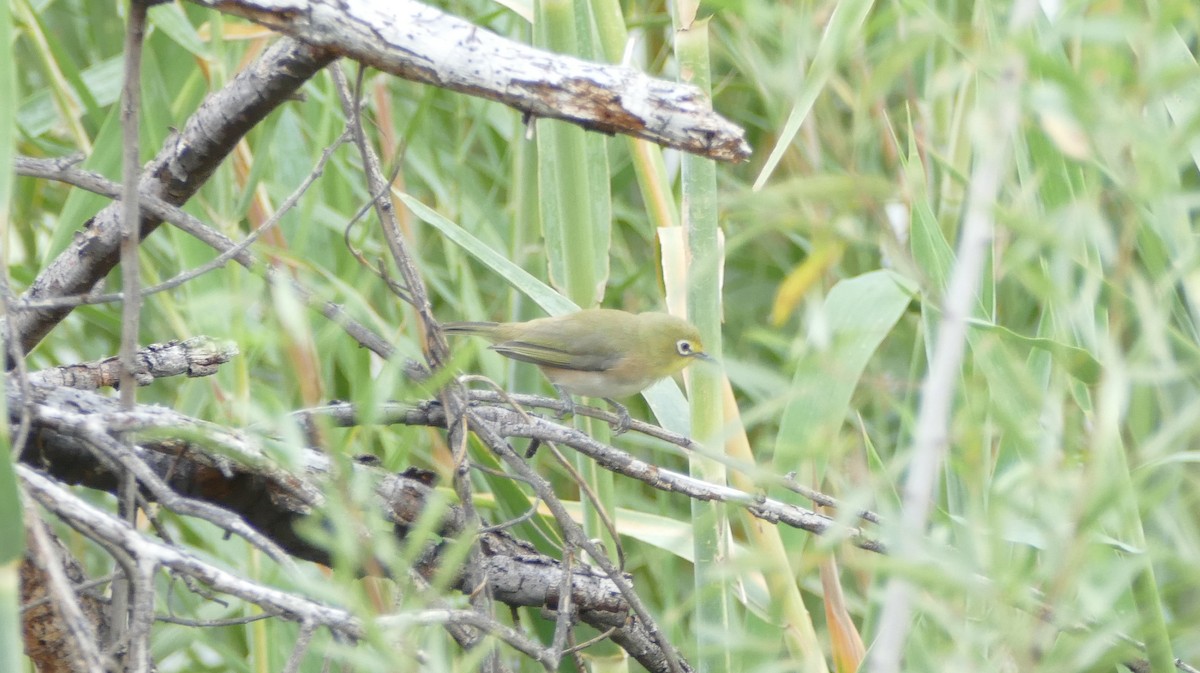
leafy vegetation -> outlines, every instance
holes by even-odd
[[[866,529],[899,552],[886,557],[785,527],[765,534],[736,510],[694,512],[688,499],[603,473],[587,476],[617,525],[635,586],[686,658],[745,671],[819,670],[853,649],[827,605],[830,571],[868,648],[875,639],[886,581],[898,577],[916,587],[904,671],[1107,671],[1146,657],[1159,669],[1166,655],[1200,667],[1200,452],[1200,64],[1200,5],[1194,2],[778,2],[704,2],[715,110],[744,127],[756,154],[747,164],[715,166],[715,197],[723,236],[721,362],[736,399],[709,448],[748,446],[758,467],[834,495],[846,504],[835,516],[853,525],[853,508],[878,510],[884,522]],[[402,223],[441,320],[519,320],[563,310],[536,280],[581,304],[606,276],[602,305],[636,311],[665,309],[663,258],[681,252],[655,230],[678,217],[683,158],[539,120],[533,142],[519,113],[494,103],[367,72],[364,90],[369,135],[396,174]],[[300,443],[290,411],[339,398],[370,408],[386,400],[425,400],[431,393],[359,347],[337,327],[259,277],[231,264],[148,300],[142,314],[142,344],[203,334],[236,342],[242,355],[207,379],[163,380],[139,391],[139,400]],[[120,179],[120,54],[124,6],[69,0],[11,0],[13,77],[16,153],[41,158],[83,152],[86,168]],[[421,351],[413,314],[349,248],[373,264],[389,255],[370,218],[350,224],[370,198],[356,150],[338,149],[312,189],[256,249],[414,357]],[[185,210],[239,240],[298,186],[346,126],[332,78],[324,73],[256,129]],[[183,2],[153,7],[144,64],[142,142],[146,156],[270,39],[262,28]],[[899,525],[925,379],[955,266],[960,232],[973,207],[980,207],[991,231],[966,336],[928,530]],[[2,250],[17,295],[107,200],[51,181],[3,177],[11,191]],[[173,623],[154,627],[159,671],[280,670],[296,641],[297,625],[268,620],[201,630]],[[375,633],[357,650],[318,631],[314,648],[357,671],[471,670],[480,664],[436,627],[421,627],[396,640]],[[430,593],[354,576],[367,546],[339,529],[309,532],[337,549],[333,571],[304,567],[302,590],[363,614],[429,604]],[[373,452],[388,470],[423,467],[449,483],[454,463],[441,431],[365,425],[326,432],[343,457]],[[588,25],[588,3],[564,3],[580,13],[546,35],[509,9],[485,0],[461,0],[442,7],[500,34],[613,60],[610,32]],[[30,369],[105,357],[119,349],[120,310],[102,305],[78,307],[29,357]],[[671,8],[651,1],[622,3],[633,63],[665,79],[678,76]],[[298,582],[246,545],[192,519],[167,517],[178,540],[248,577],[278,583]],[[165,227],[142,244],[142,277],[152,284],[212,258],[210,247]],[[728,614],[715,619],[693,577],[693,520],[729,520],[731,557],[703,560]],[[550,392],[538,373],[461,341],[453,365],[520,392]],[[493,523],[517,518],[534,502],[518,483],[479,474],[476,503]],[[248,605],[211,603],[175,584],[160,593],[160,611],[209,619],[249,615]],[[630,412],[680,430],[690,427],[675,391],[657,389]],[[621,436],[613,442],[663,467],[687,473],[690,458],[644,437]],[[806,506],[808,502],[769,480],[728,467],[731,484]],[[584,518],[572,476],[540,451],[534,463]],[[330,498],[352,521],[366,508],[362,484],[343,483]],[[537,517],[512,529],[550,553],[557,538],[550,520]],[[93,576],[111,572],[95,549],[63,530]],[[519,623],[547,642],[554,625],[528,610]],[[998,171],[994,205],[974,190],[986,170]],[[586,269],[561,242],[585,237]],[[618,651],[611,643],[588,651],[598,666]],[[473,459],[489,463],[485,448],[471,445]],[[543,232],[546,204],[558,214]],[[322,670],[315,655],[300,670]],[[1152,643],[1149,655],[1128,639]]]

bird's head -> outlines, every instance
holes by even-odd
[[[644,313],[639,315],[640,323],[639,336],[646,360],[655,368],[654,374],[661,377],[673,375],[697,360],[713,361],[712,357],[706,353],[698,329],[681,318],[663,313]]]

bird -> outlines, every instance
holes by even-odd
[[[554,387],[565,406],[558,418],[574,411],[573,395],[603,398],[614,410],[619,418],[613,425],[614,434],[619,435],[630,429],[632,420],[626,407],[614,399],[632,396],[660,380],[676,374],[696,360],[714,361],[704,350],[698,329],[683,319],[660,312],[633,313],[615,309],[593,308],[559,316],[540,318],[522,322],[450,322],[442,325],[446,334],[480,336],[491,343],[490,349],[512,359],[537,365]]]

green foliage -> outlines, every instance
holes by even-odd
[[[995,213],[995,233],[958,383],[927,558],[883,558],[783,530],[786,552],[820,637],[827,636],[815,566],[821,556],[837,552],[848,602],[869,646],[884,577],[900,573],[919,587],[906,671],[1109,671],[1138,653],[1115,637],[1164,630],[1177,657],[1200,665],[1200,460],[1200,169],[1200,6],[1192,0],[1147,3],[867,2],[746,0],[708,4],[715,109],[745,128],[756,155],[747,165],[717,167],[717,199],[725,240],[722,359],[759,465],[818,474],[822,489],[894,520],[925,371],[982,137],[988,91],[1000,77],[1017,76],[1019,120]],[[544,236],[538,221],[538,151],[518,113],[493,103],[368,72],[368,129],[389,167],[400,165],[406,231],[443,320],[517,320],[566,309],[552,282],[569,271],[559,246],[571,222]],[[332,398],[364,404],[429,395],[368,355],[335,326],[233,264],[145,303],[142,343],[206,334],[236,341],[243,355],[211,379],[164,380],[138,392],[140,400],[280,438],[280,462],[303,440],[286,412]],[[85,167],[118,177],[121,15],[85,0],[14,0],[17,153],[39,157],[86,151]],[[410,355],[420,353],[412,315],[345,247],[345,238],[371,262],[389,257],[371,215],[346,229],[368,197],[356,151],[346,145],[277,232],[257,247]],[[244,171],[228,161],[185,209],[235,238],[246,234],[254,207],[274,208],[294,189],[344,127],[331,79],[324,74],[246,138]],[[260,46],[237,38],[243,22],[185,2],[154,7],[145,63],[144,159]],[[566,139],[608,162],[588,163],[578,205],[590,219],[611,208],[611,231],[587,230],[594,281],[608,273],[603,305],[635,310],[662,308],[658,253],[645,178],[627,144],[587,138]],[[344,570],[371,554],[403,558],[386,538],[362,545],[357,526],[376,531],[364,485],[337,481],[330,505],[346,526],[307,532],[337,551],[332,577],[309,567],[292,576],[206,525],[167,517],[179,541],[240,572],[371,614],[398,596],[405,607],[425,606],[429,593],[358,580]],[[612,486],[635,585],[676,644],[696,642],[690,530],[664,524],[690,517],[690,502],[617,478]],[[20,178],[14,182],[2,249],[18,294],[106,200],[50,182]],[[268,621],[201,631],[172,624],[155,627],[160,671],[281,669],[297,636],[295,625]],[[729,645],[742,671],[795,670],[796,661],[761,605],[768,556],[750,550],[727,561],[730,597],[751,596]],[[312,647],[361,671],[470,670],[473,663],[437,627],[412,628],[400,640],[375,633],[357,650],[318,634]],[[426,467],[450,483],[451,460],[442,435],[414,427],[328,429],[328,446],[345,454],[377,453],[387,468]],[[31,368],[97,358],[117,352],[119,309],[79,308],[30,356]],[[634,63],[665,79],[676,77],[668,10],[661,2],[624,3]],[[148,283],[200,264],[215,253],[181,233],[161,228],[143,246],[142,264]],[[776,291],[815,249],[832,241],[842,248],[779,327],[768,322]],[[455,362],[521,392],[547,392],[537,373],[484,352]],[[520,487],[479,476],[479,505],[493,523],[521,515],[532,502]],[[507,36],[529,39],[525,20],[485,0],[458,0],[443,7]],[[247,605],[221,606],[164,583],[174,613],[195,618],[245,616]],[[647,440],[621,436],[617,444],[670,469],[685,470],[687,460]],[[561,467],[539,454],[538,467],[579,510],[574,486]],[[664,420],[686,417],[676,389],[647,395]],[[514,531],[548,550],[559,540],[537,518]],[[679,189],[679,158],[666,154],[669,186]],[[102,555],[62,530],[89,564]],[[1034,12],[1025,29],[1009,29],[1017,9]],[[598,204],[595,180],[606,181],[611,202]],[[751,537],[734,525],[739,550]]]

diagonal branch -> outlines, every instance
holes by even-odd
[[[412,0],[342,2],[338,0],[193,0],[200,4],[246,18],[313,45],[318,45],[400,77],[501,102],[531,116],[564,120],[592,130],[610,134],[624,134],[722,161],[747,161],[751,151],[741,128],[713,112],[710,99],[697,87],[653,78],[631,67],[600,64],[537,49],[502,37],[462,19]]]
[[[168,139],[156,157],[146,167],[142,174],[140,193],[160,198],[170,204],[179,205],[191,198],[208,179],[241,138],[272,111],[291,98],[301,85],[335,57],[327,51],[291,40],[281,40],[270,48],[253,64],[241,72],[222,90],[208,97],[179,133]],[[121,204],[113,203],[90,220],[81,234],[41,272],[20,299],[31,300],[87,293],[118,264],[121,233]],[[22,310],[17,307],[9,318],[23,352],[28,352],[71,311],[71,307]],[[142,215],[140,236],[145,237],[160,224],[157,217]]]
[[[50,532],[32,502],[23,496],[25,525],[29,548],[21,570],[21,585],[24,608],[23,622],[26,654],[42,673],[56,673],[60,671],[83,671],[87,673],[103,673],[108,669],[99,643],[108,637],[109,624],[98,601],[78,595],[72,585],[82,579],[83,573],[79,563],[67,553],[61,542]]]
[[[840,524],[833,518],[796,505],[685,475],[639,459],[625,451],[599,441],[577,429],[499,406],[475,405],[469,408],[475,429],[483,422],[502,438],[516,437],[535,439],[568,447],[596,461],[603,468],[640,481],[653,488],[699,500],[722,502],[743,508],[755,518],[821,535],[844,537],[863,550],[886,553],[884,544],[860,529]],[[446,414],[439,404],[425,403],[416,406],[390,402],[374,410],[374,422],[445,427]],[[339,425],[358,424],[358,416],[352,404],[338,403],[300,413],[329,415]]]
[[[240,577],[182,551],[146,538],[124,522],[116,519],[80,499],[49,478],[22,464],[17,470],[26,489],[33,499],[85,535],[118,547],[132,558],[142,575],[142,586],[148,584],[148,576],[160,565],[181,575],[193,577],[221,591],[258,605],[287,619],[311,626],[324,626],[360,640],[367,634],[364,624],[347,610],[322,604],[306,597],[276,589]],[[376,622],[377,627],[399,629],[424,624],[467,624],[491,634],[551,670],[552,652],[517,630],[481,616],[472,611],[448,609],[427,609],[381,616]],[[148,615],[153,611],[143,610],[141,614]]]
[[[20,458],[25,465],[34,465],[57,480],[113,492],[117,484],[114,474],[103,466],[79,438],[40,423],[46,409],[70,409],[73,413],[91,416],[113,432],[143,433],[157,438],[140,437],[133,451],[172,490],[193,500],[211,503],[239,516],[296,558],[331,564],[329,552],[297,532],[300,528],[328,526],[322,507],[324,497],[319,485],[329,480],[330,458],[315,450],[302,450],[297,458],[303,472],[298,476],[277,468],[254,440],[160,407],[141,406],[129,414],[118,411],[115,401],[87,391],[32,386],[35,398],[30,404],[36,424]],[[483,557],[478,574],[486,583],[486,591],[496,600],[512,607],[556,608],[561,602],[562,587],[568,587],[578,619],[603,632],[613,628],[611,639],[643,662],[663,661],[661,650],[640,620],[629,620],[629,607],[608,576],[576,561],[568,568],[500,529],[478,534]],[[408,474],[386,474],[362,464],[349,467],[376,482],[377,503],[401,542],[422,517],[434,490],[419,478]],[[436,532],[443,538],[459,537],[470,531],[461,507],[451,505],[441,514]],[[427,579],[445,575],[440,544],[419,553],[415,570]],[[479,587],[461,572],[451,571],[451,587],[468,594]],[[9,409],[16,413],[22,403],[20,387],[9,383]],[[236,463],[224,456],[237,456]]]
[[[638,659],[651,670],[684,673],[693,669],[681,657],[651,616],[627,577],[620,571],[594,541],[587,538],[582,526],[571,518],[562,503],[553,492],[549,482],[542,477],[515,452],[498,430],[498,425],[486,419],[481,420],[477,415],[478,409],[469,411],[470,426],[485,444],[515,473],[534,488],[540,499],[549,507],[565,538],[571,546],[584,549],[589,555],[604,571],[628,604],[636,619],[629,620],[646,631],[659,648],[652,660]]]
[[[268,283],[287,283],[294,294],[307,305],[338,325],[359,344],[387,360],[395,350],[386,340],[349,316],[341,306],[325,300],[300,281],[278,271],[276,267],[261,264],[247,249],[256,237],[254,233],[236,244],[225,235],[174,205],[148,193],[148,185],[143,181],[143,191],[140,197],[142,208],[159,220],[169,223],[222,253],[201,268],[218,265],[232,259],[248,270],[260,272]],[[59,159],[38,159],[18,156],[15,163],[17,175],[57,180],[114,199],[120,192],[121,186],[95,173],[77,168],[78,159],[72,157]],[[74,294],[63,292],[43,297],[32,297],[29,292],[19,301],[12,311],[54,308],[68,310],[76,306],[119,299],[121,295]],[[143,290],[143,294],[172,288],[177,279],[189,277],[192,272],[186,272],[169,281]],[[409,367],[409,374],[419,379],[419,372]]]

